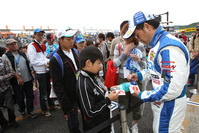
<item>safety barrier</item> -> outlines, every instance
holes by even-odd
[[[122,131],[122,133],[127,133],[127,127],[126,114],[128,114],[133,111],[136,107],[140,106],[140,105],[144,102],[140,100],[140,101],[132,106],[130,106],[126,111],[124,106],[120,106],[119,110],[120,108],[120,110],[118,114],[114,116],[110,119],[93,128],[86,132],[84,133],[94,133],[98,132],[103,129],[110,125],[114,122],[120,119]]]

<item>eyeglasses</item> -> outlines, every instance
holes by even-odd
[[[196,29],[197,32],[199,29]]]
[[[36,36],[44,36],[44,34],[36,34]]]

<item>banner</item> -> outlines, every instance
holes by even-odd
[[[182,30],[185,30],[185,32],[191,32],[196,31],[196,28],[194,27],[192,28],[180,29],[179,30],[180,33]]]

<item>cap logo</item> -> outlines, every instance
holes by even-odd
[[[126,34],[128,36],[132,33],[131,30],[128,30]]]
[[[138,12],[134,15],[134,25],[136,26],[141,23],[146,21],[146,18],[144,14],[140,11]]]
[[[149,20],[153,19],[153,18],[150,14],[147,16]]]
[[[82,36],[80,35],[78,35],[78,38],[82,38]]]

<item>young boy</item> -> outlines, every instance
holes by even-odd
[[[50,72],[52,79],[54,90],[61,105],[62,110],[68,122],[68,126],[70,133],[80,133],[79,126],[77,111],[76,96],[76,80],[77,82],[76,75],[77,71],[78,73],[79,67],[78,57],[77,55],[73,48],[74,41],[74,37],[76,33],[76,30],[68,29],[67,30],[58,32],[57,38],[58,36],[59,47],[57,51],[52,57],[49,64]]]
[[[109,119],[110,119],[110,110],[108,106],[110,105],[112,101],[116,100],[118,97],[118,93],[115,93],[115,91],[112,91],[106,98],[103,88],[99,84],[100,80],[97,80],[97,76],[98,72],[102,69],[102,65],[101,63],[103,59],[103,57],[99,49],[93,46],[89,46],[82,50],[79,57],[81,71],[78,79],[77,86],[77,92],[78,100],[82,115],[83,127],[84,132],[89,131],[87,130],[91,129]],[[109,126],[99,132],[102,133],[110,133],[111,131],[111,127]]]

